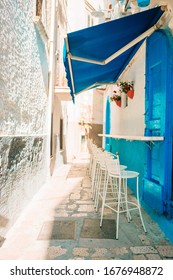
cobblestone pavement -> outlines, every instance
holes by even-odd
[[[119,260],[150,260],[173,259],[173,246],[165,236],[158,226],[151,218],[151,217],[142,210],[143,216],[147,230],[145,235],[137,211],[132,212],[132,221],[128,223],[125,216],[121,214],[120,219],[119,240],[114,239],[115,233],[111,231],[109,239],[99,235],[101,230],[98,225],[100,217],[100,210],[96,213],[91,195],[91,186],[90,179],[87,173],[88,164],[85,162],[75,162],[71,165],[65,166],[53,175],[51,182],[42,189],[36,196],[31,204],[21,216],[10,232],[6,235],[6,240],[0,250],[0,259],[36,259],[59,260]],[[86,221],[95,222],[95,230],[92,226],[92,234],[97,234],[93,237],[85,237],[86,232],[90,236],[90,229],[82,234],[83,226]],[[115,214],[110,210],[106,209],[103,222],[115,220]],[[62,224],[62,230],[57,236],[58,226]]]
[[[119,240],[111,239],[101,239],[81,238],[80,233],[82,228],[83,222],[85,218],[98,219],[100,218],[100,210],[97,214],[94,208],[94,204],[91,198],[91,186],[89,177],[87,175],[87,164],[74,164],[69,172],[67,179],[69,182],[74,178],[82,176],[82,178],[74,190],[69,193],[68,204],[61,203],[56,210],[56,219],[61,218],[68,218],[77,221],[76,236],[76,240],[71,241],[51,241],[49,245],[47,257],[49,259],[87,259],[85,260],[94,259],[105,259],[138,260],[143,260],[147,259],[152,260],[169,259],[173,259],[173,246],[166,238],[155,222],[143,211],[144,218],[147,229],[147,234],[144,233],[139,217],[138,212],[134,211],[132,218],[132,222],[128,223],[125,217],[121,214],[120,221]],[[115,219],[115,214],[110,210],[105,210],[105,219]]]

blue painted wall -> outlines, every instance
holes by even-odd
[[[112,153],[119,152],[120,160],[121,164],[127,165],[128,169],[140,172],[140,193],[144,201],[155,211],[164,215],[169,218],[173,218],[173,177],[172,173],[173,169],[173,112],[173,84],[172,80],[173,74],[173,41],[169,31],[159,30],[154,33],[147,41],[146,74],[146,97],[145,106],[146,110],[145,117],[145,125],[146,123],[145,135],[156,136],[164,136],[164,142],[155,142],[148,147],[146,142],[110,139],[110,150]],[[134,192],[134,186],[133,181],[129,180],[128,184]]]
[[[126,165],[128,170],[136,171],[140,173],[139,182],[139,189],[141,197],[142,197],[143,180],[145,164],[146,153],[148,148],[146,144],[144,142],[138,141],[127,141],[122,139],[118,140],[111,138],[110,143],[111,148],[111,152],[114,153],[119,152],[120,162],[121,164]],[[134,182],[136,182],[132,179],[130,179],[128,183],[129,187],[133,190],[134,194],[136,194]]]

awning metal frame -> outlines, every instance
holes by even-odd
[[[151,35],[155,30],[159,28],[156,23],[155,25],[143,33],[139,36],[123,47],[103,61],[99,61],[83,58],[84,57],[72,56],[70,53],[70,58],[73,60],[81,61],[83,62],[96,64],[101,65],[105,65],[107,64],[120,55],[133,46],[141,41],[145,38]]]

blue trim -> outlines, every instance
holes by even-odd
[[[105,134],[110,134],[111,125],[110,116],[110,102],[109,97],[108,95],[106,102],[106,108],[105,123]],[[106,138],[105,141],[105,149],[108,151],[110,151],[110,142],[109,138]]]
[[[105,128],[105,132],[106,134],[110,134],[111,125],[110,118],[110,104],[109,97],[107,97],[106,104],[106,119]]]

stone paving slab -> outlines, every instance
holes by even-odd
[[[144,254],[155,254],[153,253],[157,254],[158,252],[154,247],[150,246],[137,246],[133,247],[130,247],[130,251],[131,250],[133,254],[141,254],[139,255]]]
[[[173,259],[173,245],[168,245],[164,246],[156,246],[156,248],[161,256],[164,257],[168,258]]]
[[[43,226],[39,234],[38,239],[39,240],[62,240],[75,239],[76,237],[76,225],[75,221],[69,220],[65,219],[67,220],[55,221],[50,221],[44,222]]]
[[[115,220],[105,219],[103,224],[101,228],[100,225],[100,219],[90,219],[86,218],[88,219],[84,219],[81,231],[80,238],[97,239],[115,239],[115,235],[116,229]]]
[[[46,259],[51,259],[49,260],[56,258],[57,256],[59,257],[65,255],[67,253],[67,249],[63,248],[60,246],[52,246],[50,247],[49,247],[47,251],[47,255]]]

